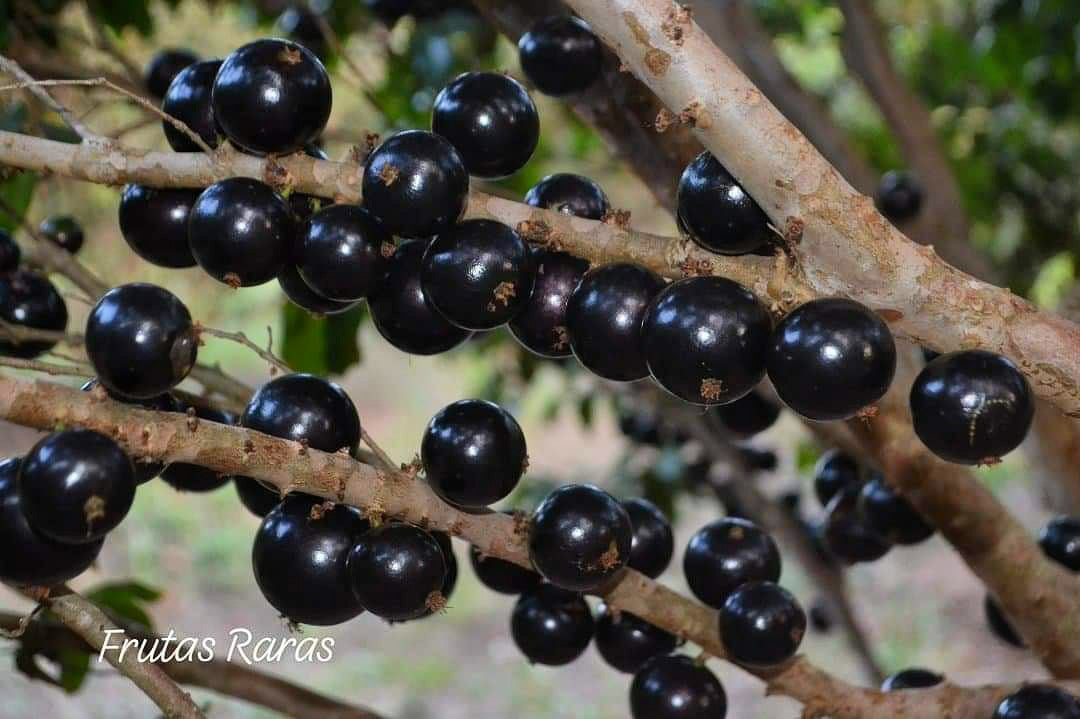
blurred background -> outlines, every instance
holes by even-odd
[[[1080,4],[1072,0],[888,0],[856,4],[877,13],[880,48],[893,63],[893,85],[855,71],[864,53],[847,3],[822,0],[696,0],[698,21],[736,58],[756,57],[758,70],[772,62],[812,112],[791,117],[812,137],[838,137],[843,148],[828,154],[859,188],[872,195],[882,173],[913,168],[910,116],[922,117],[939,165],[922,158],[923,176],[943,167],[960,202],[930,225],[912,219],[911,236],[938,245],[935,233],[981,274],[1052,310],[1075,301],[1080,239]],[[432,359],[401,354],[378,336],[362,308],[330,319],[315,318],[287,303],[276,283],[232,292],[197,269],[167,270],[146,264],[131,252],[116,227],[119,189],[26,174],[3,173],[0,196],[34,224],[53,214],[73,215],[86,230],[81,260],[110,284],[138,280],[167,286],[205,324],[266,341],[294,368],[333,376],[354,399],[365,427],[397,461],[411,461],[429,416],[454,399],[480,396],[498,401],[517,417],[528,436],[530,471],[506,506],[527,509],[558,484],[591,481],[622,497],[646,495],[668,512],[676,528],[676,556],[662,581],[687,594],[681,567],[682,548],[695,529],[730,510],[713,489],[729,481],[752,481],[766,498],[798,493],[800,516],[811,522],[822,513],[809,485],[822,445],[790,415],[744,445],[775,454],[774,466],[735,478],[701,460],[700,447],[676,434],[641,444],[620,430],[642,416],[639,396],[588,377],[573,361],[557,363],[529,356],[501,329]],[[289,34],[323,55],[334,81],[334,108],[323,142],[330,159],[346,159],[367,133],[427,126],[431,101],[444,82],[466,69],[499,69],[521,78],[515,46],[466,4],[429,18],[403,18],[389,28],[351,0],[324,0],[305,9],[278,2],[0,0],[0,47],[38,78],[111,76],[137,86],[146,63],[162,48],[189,48],[204,57],[222,57],[251,38]],[[507,631],[513,599],[484,589],[471,572],[466,544],[454,541],[461,572],[445,613],[393,627],[369,615],[328,630],[304,627],[304,636],[333,636],[338,644],[333,663],[260,667],[391,717],[626,717],[629,677],[608,668],[593,649],[567,668],[529,667]],[[96,567],[73,584],[79,591],[129,579],[145,586],[138,601],[159,631],[226,641],[229,629],[246,626],[258,636],[289,636],[290,630],[261,596],[253,580],[249,551],[258,521],[239,504],[231,484],[210,494],[182,494],[157,480],[141,487],[130,517],[111,536]],[[877,664],[886,674],[916,664],[943,672],[959,684],[1044,676],[1036,661],[992,636],[983,617],[984,589],[938,537],[915,548],[897,548],[877,563],[846,569],[847,593]],[[676,228],[653,178],[638,179],[624,157],[562,103],[534,93],[542,119],[541,145],[524,170],[485,189],[517,198],[552,171],[578,172],[596,179],[636,228],[671,235]],[[107,666],[73,660],[43,669],[65,687],[32,680],[15,666],[15,645],[0,640],[1,715],[118,718],[156,716],[151,702]],[[1054,512],[1074,508],[1029,449],[977,474],[1034,533]],[[167,149],[158,120],[102,88],[57,88],[54,93],[94,128],[132,147]],[[710,663],[729,691],[730,717],[797,717],[794,701],[762,697],[762,683],[727,663]],[[867,663],[852,652],[847,634],[833,615],[830,628],[813,627],[801,650],[826,669],[852,681],[867,682]],[[0,128],[59,138],[67,134],[58,119],[16,92],[0,93]],[[255,386],[270,378],[267,365],[238,344],[208,338],[199,356]],[[809,609],[826,592],[787,551],[782,581]],[[273,716],[250,705],[195,689],[212,718]],[[36,433],[0,422],[0,456],[18,455],[34,444]],[[58,277],[76,331],[88,311],[79,291]],[[29,603],[0,587],[0,610],[25,611]],[[939,177],[924,177],[928,208],[938,200]],[[331,38],[304,17],[317,11],[334,31]],[[900,90],[910,95],[891,105],[888,94]]]

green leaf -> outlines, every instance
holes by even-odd
[[[163,594],[160,590],[135,581],[125,581],[102,584],[85,594],[89,600],[119,618],[134,622],[152,630],[154,621],[143,606],[159,600]]]
[[[24,217],[31,202],[38,175],[31,172],[18,172],[0,183],[0,196],[5,204],[13,210],[18,216],[13,217],[6,211],[0,211],[0,228],[11,232],[17,227]]]
[[[60,669],[59,685],[68,693],[74,693],[82,686],[89,672],[90,664],[90,654],[72,649],[64,648],[59,651],[58,658]]]
[[[316,316],[290,303],[285,303],[282,308],[284,329],[281,350],[283,360],[297,372],[307,372],[319,375],[340,374],[361,361],[358,330],[367,315],[366,302],[346,312],[324,317]]]
[[[153,30],[153,21],[149,11],[150,4],[144,0],[105,0],[91,4],[91,10],[103,24],[119,33],[128,27],[133,27],[141,34],[145,36],[150,35]]]

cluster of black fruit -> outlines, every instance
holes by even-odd
[[[132,461],[115,441],[91,430],[73,429],[50,434],[34,445],[24,457],[0,460],[0,581],[23,585],[51,586],[65,582],[86,570],[98,556],[106,535],[120,523],[128,512],[134,499],[137,479]]]
[[[30,328],[61,332],[66,329],[68,317],[66,304],[61,294],[45,275],[24,265],[21,249],[9,232],[0,229],[0,319],[7,323]],[[84,242],[84,232],[73,217],[59,215],[46,218],[41,222],[37,232],[40,237],[73,254],[79,251]],[[0,355],[30,359],[53,348],[57,342],[40,338],[26,339],[0,332]]]
[[[431,131],[399,131],[374,149],[362,170],[363,205],[334,204],[296,192],[285,198],[268,185],[250,178],[229,178],[202,190],[126,187],[120,206],[120,227],[131,246],[146,259],[172,268],[197,264],[214,277],[233,286],[257,285],[276,278],[293,301],[319,314],[342,311],[367,298],[377,330],[395,347],[416,354],[447,352],[472,334],[506,325],[525,347],[545,357],[575,357],[594,374],[617,382],[650,377],[684,401],[709,406],[734,402],[768,375],[783,402],[809,420],[849,419],[879,400],[891,384],[896,364],[896,348],[886,323],[869,308],[843,298],[823,298],[801,305],[775,324],[767,308],[745,287],[721,277],[695,277],[669,283],[645,267],[622,262],[594,268],[570,254],[530,248],[514,228],[489,219],[461,220],[467,205],[470,175],[488,178],[508,176],[526,164],[539,138],[539,116],[527,90],[505,74],[480,72],[461,75],[443,89],[434,102]],[[226,58],[189,64],[172,79],[161,105],[215,147],[225,137],[247,153],[280,155],[302,150],[321,157],[314,144],[331,112],[331,88],[325,68],[309,50],[287,40],[260,40],[238,49]],[[989,462],[1016,447],[1030,426],[1033,398],[1024,376],[1004,357],[976,351],[941,356],[927,367],[911,392],[915,431],[934,452],[953,462]],[[686,168],[678,187],[678,226],[709,251],[731,254],[768,251],[774,237],[764,212],[712,155],[705,151]],[[558,94],[582,90],[601,72],[603,57],[598,40],[579,19],[556,16],[540,22],[518,44],[522,66],[537,87]],[[526,195],[527,203],[593,219],[602,218],[609,206],[602,190],[587,178],[566,174],[547,177]],[[167,139],[178,152],[198,150],[189,137],[164,122]],[[543,74],[553,66],[568,70],[556,76]]]

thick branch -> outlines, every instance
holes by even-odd
[[[192,429],[183,414],[150,412],[51,383],[18,380],[0,376],[0,418],[42,429],[62,425],[86,427],[115,437],[131,455],[200,464],[224,474],[250,475],[286,491],[302,491],[364,509],[368,514],[385,514],[461,536],[488,554],[529,567],[525,529],[520,520],[498,513],[469,514],[444,504],[424,483],[399,473],[387,474],[340,453],[328,454],[249,430],[202,421]],[[851,687],[799,658],[774,670],[750,670],[767,680],[772,692],[788,695],[837,719],[937,719],[944,715],[959,719],[985,719],[985,713],[951,712],[951,706],[984,706],[1010,689],[999,687],[964,689],[949,686],[947,691],[888,694]],[[603,592],[606,601],[615,608],[633,613],[699,645],[715,657],[724,657],[715,613],[630,569]]]
[[[786,171],[758,199],[774,196],[765,206],[792,219],[779,223],[793,238],[796,228],[806,226],[805,238],[795,251],[801,272],[788,266],[784,258],[726,257],[711,254],[682,239],[665,238],[529,206],[477,192],[472,193],[467,216],[492,218],[515,227],[531,241],[563,249],[598,263],[634,261],[672,278],[699,273],[727,276],[749,287],[775,309],[785,309],[818,295],[847,295],[880,310],[891,320],[893,329],[921,344],[941,349],[976,346],[1005,354],[1017,361],[1037,392],[1071,415],[1080,416],[1080,328],[1000,289],[978,282],[941,261],[931,250],[908,241],[874,210],[870,201],[854,192],[799,134],[743,79],[759,102],[737,105],[759,122],[745,121],[745,127],[764,126],[770,117],[795,147],[795,158],[777,150],[785,144],[769,138],[768,151],[748,154],[744,145],[731,147],[726,135],[721,145],[740,160],[739,168],[775,167],[777,157],[785,157],[801,170],[791,177]],[[63,175],[104,184],[138,182],[154,186],[205,186],[227,177],[285,178],[297,190],[356,202],[360,196],[360,173],[357,165],[330,162],[299,155],[271,160],[226,151],[213,154],[140,152],[113,145],[108,148],[79,147],[0,130],[0,164]],[[709,43],[714,59],[729,74],[739,72]],[[741,118],[734,105],[723,101],[707,112],[723,110]],[[688,30],[684,50],[701,32]],[[693,72],[686,77],[709,77],[709,73]],[[719,119],[704,123],[715,129]]]
[[[872,193],[877,185],[877,175],[852,144],[844,131],[839,127],[822,101],[802,87],[788,71],[776,51],[772,39],[757,20],[750,0],[726,0],[722,2],[707,2],[694,5],[694,17],[702,28],[770,100],[784,116],[791,120],[856,189],[864,193]]]
[[[900,364],[891,389],[878,405],[878,415],[870,420],[854,419],[848,423],[890,483],[908,499],[936,527],[995,596],[1032,651],[1055,676],[1080,679],[1080,577],[1047,558],[1027,531],[968,469],[942,461],[929,453],[914,434],[907,398],[913,378],[921,362],[917,348],[901,347]]]
[[[759,202],[785,236],[798,243],[793,249],[805,279],[819,295],[845,295],[886,313],[894,329],[919,344],[940,350],[974,346],[1008,355],[1028,374],[1036,391],[1072,416],[1080,417],[1080,328],[1006,291],[971,278],[942,261],[931,249],[911,242],[874,209],[872,200],[856,192],[793,125],[784,118],[678,5],[668,0],[615,0],[600,4],[584,0],[569,0],[568,4],[589,23],[633,71],[671,108],[695,113],[697,135]]]
[[[946,260],[976,277],[994,281],[996,274],[987,257],[970,244],[968,219],[961,192],[940,141],[935,132],[929,110],[898,73],[890,58],[884,30],[871,4],[865,0],[840,0],[838,4],[845,16],[842,50],[847,65],[858,77],[876,103],[903,150],[903,155],[926,189],[924,203],[918,217],[903,229],[924,244],[933,244]]]
[[[660,204],[673,213],[675,209],[676,181],[685,167],[703,148],[686,127],[674,126],[659,135],[654,128],[658,115],[666,108],[652,91],[631,74],[623,71],[619,58],[606,50],[601,75],[589,90],[566,98],[566,103],[580,119],[594,128],[623,161],[627,162]],[[515,43],[536,21],[552,15],[567,15],[566,7],[557,0],[530,0],[526,2],[509,2],[505,0],[474,0],[475,4],[493,25]]]
[[[216,658],[208,662],[190,661],[175,661],[157,665],[175,682],[189,686],[198,687],[243,700],[297,719],[379,719],[377,715],[366,709],[346,704],[247,666]],[[64,626],[43,619],[27,623],[24,631],[16,637],[7,637],[34,651],[66,649],[85,652],[90,646]],[[0,614],[0,633],[17,629],[25,618],[12,614]],[[130,636],[142,637],[125,628],[125,632]]]
[[[204,715],[188,694],[182,690],[155,664],[139,662],[134,653],[124,655],[117,650],[111,649],[104,652],[105,659],[121,673],[132,681],[160,708],[167,719],[205,719]],[[61,622],[95,649],[100,652],[107,639],[106,631],[119,629],[99,608],[79,595],[66,588],[55,589],[46,597],[38,597]],[[112,641],[109,646],[115,646],[116,642]]]

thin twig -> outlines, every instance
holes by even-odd
[[[162,711],[167,719],[206,719],[203,713],[188,694],[177,686],[159,666],[153,663],[139,661],[136,653],[121,653],[116,647],[121,644],[124,634],[98,607],[66,587],[58,587],[51,590],[36,588],[25,591],[26,596],[41,602],[66,626],[102,654],[109,663],[139,687]],[[120,632],[121,638],[109,638],[111,632]]]
[[[295,719],[379,719],[379,715],[366,708],[346,703],[315,692],[281,678],[260,671],[256,668],[215,656],[209,662],[176,660],[158,664],[165,673],[176,682],[187,686],[198,687],[245,701]],[[21,646],[34,653],[48,654],[65,649],[86,653],[91,649],[85,641],[65,626],[49,619],[41,618],[28,624],[27,630],[13,637],[13,632],[27,619],[12,613],[0,613],[0,636],[19,641]],[[110,617],[129,637],[148,642],[158,639],[156,635],[115,617]]]
[[[5,366],[17,369],[40,372],[58,376],[93,377],[97,374],[89,363],[81,364],[62,365],[35,360],[4,356],[0,356],[0,366]]]
[[[48,270],[57,272],[68,278],[71,282],[92,297],[100,296],[108,289],[106,285],[73,257],[70,253],[44,237],[29,223],[23,214],[18,212],[6,199],[0,196],[0,210],[22,226],[31,239],[28,253],[33,261]]]
[[[372,82],[350,56],[331,24],[321,13],[311,10],[311,15],[315,20],[319,30],[324,39],[352,72],[355,78],[354,87],[360,90],[364,97],[373,108],[381,109],[372,89]]]
[[[400,467],[394,463],[390,456],[380,447],[365,429],[361,429],[362,441],[367,445],[380,468],[391,473],[396,474],[400,473]]]
[[[210,335],[219,338],[235,342],[244,346],[251,350],[274,368],[288,374],[293,372],[289,365],[275,355],[269,350],[261,347],[247,337],[243,331],[233,332],[218,329],[197,323],[196,329],[198,333]]]
[[[191,139],[203,152],[213,153],[213,149],[196,133],[185,123],[172,116],[150,101],[116,84],[104,77],[84,79],[28,80],[13,84],[0,86],[0,92],[38,87],[74,86],[85,87],[105,87],[112,91],[123,95],[151,113],[155,114]]]
[[[96,47],[121,65],[129,81],[135,85],[141,87],[143,83],[143,79],[141,71],[127,55],[122,51],[108,34],[108,32],[99,19],[98,14],[91,5],[91,3],[87,1],[85,14],[96,39]],[[109,3],[113,0],[105,0]]]
[[[104,142],[105,138],[95,133],[78,120],[69,109],[59,102],[32,77],[15,61],[0,54],[0,70],[14,77],[19,83],[13,86],[7,86],[8,89],[23,88],[27,89],[61,117],[83,141],[94,142]]]
[[[18,618],[13,622],[6,623],[7,626],[0,624],[0,637],[12,640],[22,638],[32,621],[43,609],[43,605],[39,601],[32,610],[25,615]]]

